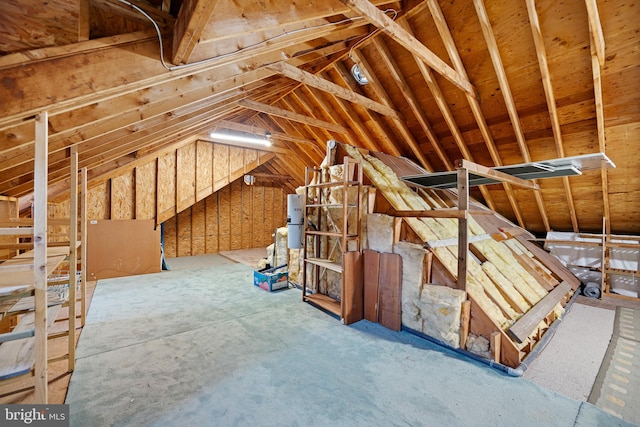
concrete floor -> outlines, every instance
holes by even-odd
[[[300,291],[294,288],[270,294],[252,285],[252,268],[221,257],[211,257],[211,266],[201,264],[156,274],[99,281],[78,347],[76,369],[72,377],[66,402],[70,405],[72,426],[132,425],[281,426],[387,426],[391,425],[464,426],[618,426],[631,425],[590,405],[562,395],[521,378],[513,378],[403,332],[397,334],[365,320],[345,327],[332,317],[300,301]]]

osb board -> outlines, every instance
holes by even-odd
[[[273,195],[274,191],[273,187],[269,186],[263,187],[264,191],[264,222],[262,230],[264,240],[268,242],[272,242],[273,240],[272,234],[273,234],[275,230],[274,219],[273,221],[274,212]]]
[[[173,216],[175,214],[176,198],[176,155],[174,151],[158,158],[157,187],[157,210],[160,223],[164,218]]]
[[[241,184],[242,190],[242,248],[247,249],[252,248],[253,226],[253,222],[252,218],[254,214],[258,216],[258,213],[254,211],[252,207],[253,203],[252,192],[254,186],[250,186]]]
[[[87,247],[87,262],[88,280],[95,280],[107,278],[159,272],[161,268],[160,259],[160,227],[155,228],[155,221],[151,220],[93,220],[88,222]]]
[[[230,202],[231,198],[231,190],[230,186],[227,186],[218,191],[219,196],[218,203],[219,212],[218,237],[218,250],[221,251],[230,250],[231,246],[231,206]]]
[[[208,142],[198,141],[196,147],[196,199],[199,201],[213,193],[213,144]]]
[[[273,192],[273,214],[274,228],[282,227],[286,226],[286,198],[284,190],[282,188],[274,187]]]
[[[177,179],[176,188],[178,202],[177,207],[178,213],[192,205],[196,200],[196,145],[193,143],[177,149],[176,160],[177,170],[176,175]]]
[[[242,186],[245,186],[241,180],[236,180],[230,184],[231,192],[231,198],[230,202],[231,214],[231,234],[230,249],[233,250],[242,249],[243,219],[243,191]]]
[[[0,198],[0,219],[7,219],[18,218],[18,198]],[[18,242],[18,239],[16,237],[8,236],[0,236],[0,243],[5,244],[9,243],[13,244]],[[0,259],[7,259],[12,257],[16,255],[16,251],[10,250],[0,250]]]
[[[224,145],[216,144],[213,150],[214,157],[213,164],[213,169],[214,191],[217,191],[229,183],[230,164],[229,159],[229,154],[230,146]]]
[[[251,193],[253,210],[252,219],[252,247],[259,247],[268,245],[265,240],[262,231],[264,224],[264,203],[263,199],[264,191],[264,187],[258,185],[262,179],[258,178],[255,185],[251,187]]]
[[[176,233],[177,229],[177,217],[174,216],[168,219],[164,222],[164,249],[165,257],[177,257],[177,237]]]
[[[177,256],[192,256],[191,247],[191,209],[189,208],[177,214]]]
[[[254,168],[258,166],[257,162],[258,158],[258,153],[260,153],[256,150],[245,149],[244,152],[244,165],[245,169],[244,172],[247,173]]]
[[[229,150],[229,171],[232,176],[230,179],[232,180],[236,178],[238,173],[241,175],[244,173],[244,153],[245,149],[238,147],[231,146]]]
[[[205,201],[203,200],[191,206],[191,255],[201,255],[206,254],[205,239],[206,236],[205,231]]]
[[[205,199],[205,245],[206,253],[215,253],[219,252],[218,247],[218,220],[219,216],[218,207],[218,193],[214,193]]]
[[[87,196],[87,219],[90,220],[110,219],[110,182],[108,181],[99,184],[89,189]]]
[[[152,162],[136,167],[135,172],[135,208],[136,210],[135,215],[136,219],[153,219],[156,215],[156,177],[157,165],[156,160],[152,161]]]
[[[120,220],[133,219],[135,214],[135,188],[133,170],[111,179],[111,219]]]
[[[49,219],[60,219],[69,220],[70,216],[70,203],[68,200],[57,203],[47,203],[47,215]],[[47,237],[49,242],[55,242],[68,241],[69,237],[70,227],[67,225],[48,225],[47,229],[48,233]]]

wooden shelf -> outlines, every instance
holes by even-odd
[[[304,234],[311,235],[321,236],[336,237],[343,237],[343,234],[339,232],[321,231],[311,230],[307,230]],[[346,237],[348,239],[354,239],[358,237],[357,235],[348,234]]]
[[[326,295],[316,293],[316,294],[305,295],[305,301],[309,302],[338,316],[341,316],[341,303],[330,297]]]
[[[343,269],[341,264],[334,262],[330,260],[318,258],[307,258],[303,261],[312,264],[340,273],[342,273]]]
[[[309,188],[324,188],[337,187],[344,186],[345,184],[349,186],[356,185],[360,185],[359,181],[334,181],[330,182],[314,184],[310,184],[306,186]]]

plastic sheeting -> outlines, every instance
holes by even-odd
[[[555,256],[567,267],[584,283],[592,282],[601,283],[601,273],[594,270],[601,267],[602,255],[602,246],[586,246],[568,243],[553,243],[548,240],[602,243],[602,237],[584,237],[575,233],[563,232],[548,232],[545,248]],[[640,271],[640,250],[632,248],[609,248],[609,268],[630,271]],[[610,291],[619,294],[638,298],[640,290],[640,278],[636,276],[610,273]],[[609,243],[616,243],[639,244],[640,237],[636,240],[628,238],[622,238],[612,235]]]

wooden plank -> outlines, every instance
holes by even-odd
[[[560,303],[571,290],[571,286],[567,282],[563,281],[546,296],[526,313],[513,325],[508,330],[509,335],[519,343],[523,343],[535,330],[540,322],[551,312],[558,303]]]
[[[280,62],[267,67],[287,77],[304,84],[329,93],[333,95],[359,105],[367,109],[375,111],[385,116],[400,120],[398,112],[386,105],[381,104],[355,92],[350,90],[291,65],[284,62]]]
[[[0,347],[0,380],[5,380],[29,373],[34,366],[34,361],[36,342],[36,338],[32,337],[3,343]],[[13,332],[21,332],[35,329],[36,324],[35,317],[35,313],[30,312],[23,315]],[[46,332],[54,322],[62,305],[55,305],[47,308],[47,322],[45,325],[45,334],[44,338],[46,343],[47,336]]]
[[[579,287],[581,283],[579,279],[572,273],[555,257],[534,243],[526,239],[526,236],[520,235],[515,237],[521,244],[558,277],[563,281],[569,283],[574,291]]]
[[[550,291],[558,284],[558,281],[548,276],[536,265],[532,259],[527,256],[523,254],[513,253],[514,257],[518,262],[532,277],[536,279],[545,290]]]
[[[382,325],[394,331],[400,331],[402,324],[402,299],[401,295],[402,289],[402,257],[398,254],[392,254],[384,253],[380,255],[379,280],[379,318]]]
[[[174,26],[173,37],[173,64],[188,63],[191,56],[209,22],[209,19],[218,3],[218,0],[185,0],[182,5],[180,12]]]
[[[341,314],[341,303],[333,299],[326,295],[317,293],[315,294],[308,294],[304,297],[305,301],[309,302],[317,306],[338,316],[342,315]]]
[[[367,267],[364,268],[363,277],[364,309],[364,318],[369,321],[377,324],[379,320],[379,314],[378,310],[379,306],[379,279],[380,257],[380,253],[372,250],[363,250],[363,265]]]
[[[86,323],[87,307],[87,271],[86,267],[87,263],[87,210],[87,168],[81,168],[81,184],[80,207],[80,215],[81,251],[81,286],[80,290],[81,294],[81,326],[84,327]]]
[[[362,252],[352,251],[343,253],[343,260],[344,270],[342,278],[342,316],[344,324],[348,325],[363,319],[364,315],[364,304],[362,274]]]
[[[34,265],[33,280],[35,292],[35,404],[48,404],[48,362],[47,339],[47,223],[48,151],[48,113],[44,112],[36,115],[35,126],[34,194],[33,216],[34,220]]]
[[[231,194],[230,187],[227,186],[218,191],[219,199],[218,198],[219,214],[219,240],[218,238],[219,251],[223,251],[230,250],[231,246],[231,207],[230,202]]]
[[[75,340],[76,322],[76,311],[77,299],[76,295],[77,281],[77,268],[78,254],[76,242],[78,241],[78,148],[77,145],[72,147],[70,155],[70,172],[71,184],[70,193],[69,238],[70,242],[69,249],[69,291],[68,314],[69,321],[68,326],[68,372],[73,372],[75,365],[75,350],[76,344]]]
[[[237,104],[248,109],[282,118],[322,129],[330,130],[339,133],[344,134],[349,133],[347,129],[334,123],[328,122],[311,117],[273,106],[248,99],[244,99]]]
[[[468,337],[470,325],[471,315],[471,301],[465,300],[462,304],[461,312],[460,329],[460,348],[466,349],[466,342]]]
[[[386,33],[410,52],[414,54],[457,87],[470,94],[474,97],[476,97],[475,89],[468,79],[462,76],[443,61],[423,44],[390,18],[383,12],[366,0],[341,0],[341,2],[358,12],[364,15],[366,19],[371,22]]]
[[[467,259],[469,251],[469,240],[468,220],[462,217],[458,222],[458,259],[456,288],[466,291],[468,261]],[[469,188],[468,184],[469,176],[467,169],[463,168],[457,171],[458,208],[461,211],[467,211],[469,208]]]
[[[589,26],[591,37],[591,42],[594,47],[598,61],[600,67],[604,67],[605,59],[605,43],[596,0],[585,0],[589,22]]]
[[[490,349],[492,356],[494,362],[499,363],[501,362],[501,333],[496,331],[491,334],[489,339],[490,343]]]
[[[255,185],[251,186],[252,208],[252,247],[256,248],[259,247],[264,247],[268,245],[263,238],[263,234],[261,231],[264,224],[264,202],[263,197],[264,195],[263,178],[257,177]]]
[[[539,185],[535,184],[534,182],[525,180],[493,169],[484,166],[465,159],[461,159],[456,162],[456,167],[466,169],[471,173],[502,182],[505,182],[517,186],[533,190],[539,190]]]
[[[252,248],[253,234],[253,216],[255,213],[252,207],[253,203],[252,192],[253,186],[241,184],[242,191],[241,194],[241,207],[242,211],[241,222],[241,245],[242,249],[247,249]]]

